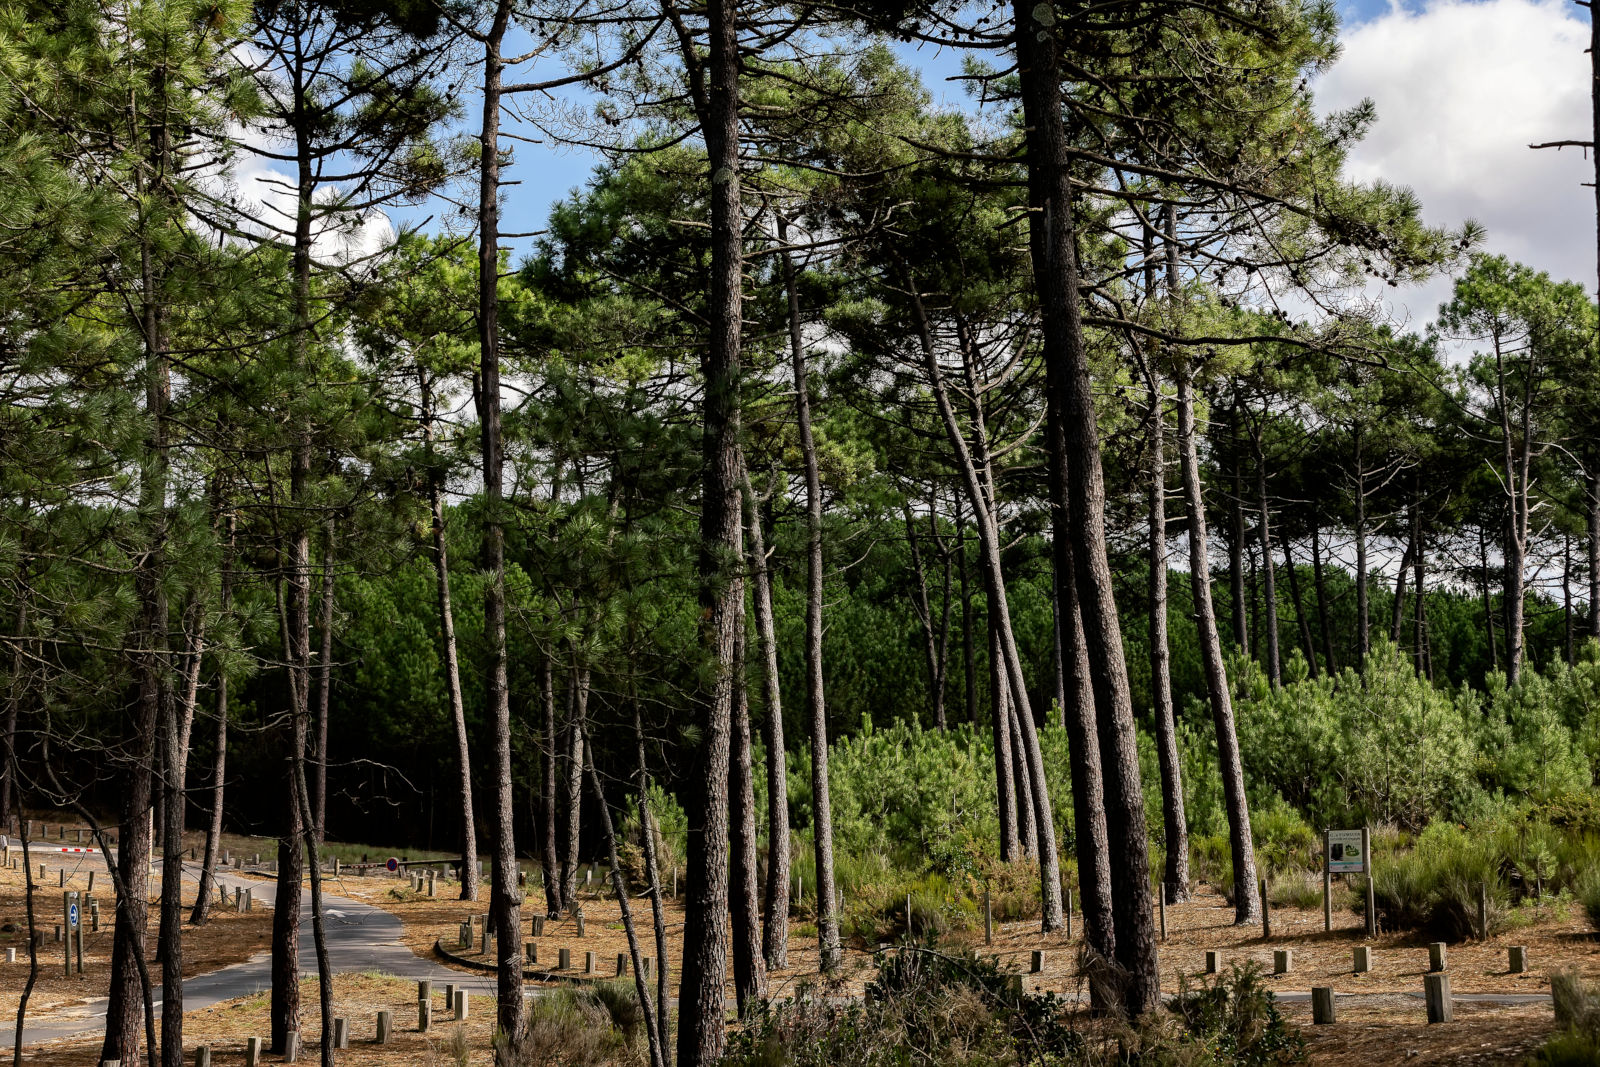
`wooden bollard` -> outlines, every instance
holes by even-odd
[[[253,887],[246,887],[244,890],[244,902],[243,909],[247,914],[253,910]]]
[[[348,1022],[347,1018],[341,1017],[336,1017],[333,1021],[333,1049],[347,1049],[349,1045]]]
[[[532,936],[537,937],[543,936],[546,918],[542,915],[536,915],[531,919],[532,927]]]
[[[1370,973],[1372,965],[1372,949],[1367,946],[1356,946],[1353,951],[1353,974]]]
[[[9,964],[15,964],[16,960],[16,949],[14,947],[6,949],[5,963]]]
[[[1313,1023],[1317,1025],[1326,1025],[1336,1023],[1334,993],[1332,987],[1313,987],[1311,991],[1312,1001]]]
[[[584,974],[591,975],[596,973],[596,953],[592,951],[585,951],[585,957]]]
[[[430,980],[421,980],[417,982],[418,1012],[418,1032],[427,1033],[431,1027],[431,999],[432,993]]]
[[[626,953],[619,952],[616,957],[617,968],[616,975],[619,978],[626,976],[628,972],[628,957]]]
[[[531,964],[537,964],[538,960],[537,947],[537,942],[531,940],[524,943],[524,948],[526,961]]]
[[[195,1063],[195,1067],[211,1067],[211,1050],[210,1046],[201,1046],[196,1049]]]
[[[430,868],[427,873],[427,893],[430,898],[436,896],[436,872]]]
[[[1222,952],[1214,950],[1207,950],[1205,953],[1205,974],[1216,974],[1220,973],[1222,961]]]
[[[1443,942],[1434,942],[1429,945],[1429,972],[1443,972],[1448,968],[1447,952],[1447,944]]]
[[[1259,886],[1259,893],[1262,923],[1263,938],[1271,938],[1272,934],[1267,879],[1261,878]]]
[[[464,922],[459,924],[458,933],[458,946],[468,948],[472,947],[473,940],[472,925],[470,922]]]
[[[1293,968],[1293,951],[1288,949],[1273,950],[1273,973],[1278,975],[1291,973]]]
[[[585,937],[585,916],[581,911],[576,913],[575,917],[576,931],[576,936],[580,938]]]
[[[262,1041],[258,1035],[246,1038],[246,1052],[245,1061],[246,1067],[259,1067]]]
[[[463,988],[457,988],[454,993],[454,1018],[459,1021],[468,1018],[469,1004],[468,992]]]
[[[1508,950],[1509,973],[1524,973],[1528,970],[1527,951],[1526,946],[1510,946]]]
[[[297,1062],[299,1050],[299,1035],[297,1031],[290,1031],[285,1034],[282,1062],[289,1063]]]
[[[1453,1001],[1451,993],[1449,975],[1443,972],[1424,975],[1424,990],[1429,1024],[1450,1022],[1453,1018]]]
[[[565,971],[571,968],[571,962],[570,949],[562,948],[558,952],[558,965],[557,969]]]
[[[58,870],[58,887],[65,887],[67,880],[67,873],[64,867]]]
[[[1041,950],[1032,950],[1030,960],[1030,973],[1037,974],[1043,971],[1045,960],[1045,953]]]
[[[392,1012],[388,1010],[377,1011],[375,1043],[379,1045],[389,1044],[392,1030]]]
[[[94,888],[95,872],[91,869],[88,873],[86,891],[92,893]]]
[[[1366,880],[1366,912],[1365,916],[1366,936],[1371,937],[1376,937],[1378,927],[1377,920],[1376,905],[1375,882],[1370,872]],[[1370,858],[1370,850],[1366,853]]]

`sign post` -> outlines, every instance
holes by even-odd
[[[82,973],[82,957],[79,895],[78,891],[64,891],[63,898],[65,936],[64,941],[64,974],[69,977],[73,974],[75,944],[78,974]]]
[[[1331,930],[1331,882],[1333,874],[1368,874],[1370,887],[1370,866],[1368,860],[1368,832],[1366,828],[1356,830],[1338,830],[1328,829],[1324,831],[1324,909],[1325,931]],[[1368,914],[1369,929],[1373,918]]]

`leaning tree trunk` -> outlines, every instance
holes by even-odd
[[[1256,891],[1256,871],[1248,801],[1220,635],[1217,630],[1211,591],[1205,508],[1196,434],[1191,369],[1185,364],[1177,369],[1177,408],[1180,451],[1186,511],[1189,518],[1190,576],[1199,646],[1216,736],[1230,831],[1230,845],[1234,875],[1235,921],[1240,925],[1260,920],[1260,906]]]
[[[1061,66],[1053,11],[1016,0],[1013,11],[1020,94],[1024,111],[1033,239],[1029,242],[1043,310],[1043,344],[1049,417],[1057,428],[1048,438],[1065,499],[1055,513],[1068,523],[1055,534],[1070,541],[1076,589],[1096,703],[1112,895],[1118,904],[1112,916],[1122,1006],[1129,1016],[1140,1017],[1156,1009],[1160,993],[1153,903],[1150,894],[1149,846],[1138,760],[1134,718],[1106,544],[1105,490],[1087,349],[1082,330],[1072,181],[1060,88]]]
[[[699,641],[710,679],[698,699],[699,749],[689,775],[698,793],[690,802],[688,874],[678,1038],[678,1067],[710,1067],[725,1049],[725,984],[728,960],[728,755],[734,693],[735,642],[744,625],[743,604],[739,426],[743,256],[739,136],[739,54],[736,0],[709,0],[706,55],[702,56],[686,38],[683,51],[708,156],[711,260],[706,317],[708,327],[703,359],[701,509],[697,566],[700,610]],[[826,730],[820,747],[822,788],[815,791],[819,876],[831,877],[832,856],[826,785]],[[825,970],[836,964],[837,932],[829,900],[818,908]],[[820,627],[806,650],[813,672],[820,671]],[[823,725],[820,692],[809,693],[814,727]],[[814,583],[820,584],[820,562],[813,550]],[[821,504],[813,488],[810,504],[814,515]],[[810,536],[815,543],[821,536],[814,520]]]
[[[1000,662],[996,629],[991,620],[989,627],[989,648],[991,715],[995,764],[997,810],[999,829],[999,857],[1002,863],[1014,862],[1022,857],[1012,743],[1013,734],[1010,725],[1008,692]],[[992,602],[989,608],[991,616],[994,610]]]
[[[769,971],[788,967],[787,944],[791,862],[786,759],[777,645],[762,518],[746,477],[744,487],[753,601],[762,678],[768,807],[768,862],[764,888],[763,957]]]

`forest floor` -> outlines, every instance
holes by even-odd
[[[1167,908],[1167,938],[1161,947],[1162,987],[1168,994],[1201,978],[1206,950],[1221,951],[1224,963],[1260,963],[1291,1021],[1302,1026],[1315,1063],[1519,1064],[1555,1028],[1549,1001],[1520,999],[1549,992],[1549,974],[1566,969],[1600,980],[1600,943],[1569,902],[1555,900],[1524,916],[1527,925],[1487,941],[1450,944],[1448,962],[1453,994],[1506,999],[1457,1001],[1452,1024],[1429,1027],[1420,995],[1429,960],[1426,940],[1389,933],[1367,942],[1358,915],[1336,909],[1332,932],[1324,932],[1321,910],[1280,907],[1273,911],[1274,937],[1264,941],[1259,926],[1234,927],[1232,909],[1220,894],[1203,886],[1191,902]],[[29,1017],[72,1014],[105,991],[112,928],[106,872],[100,856],[35,856],[35,918],[45,938]],[[471,1064],[488,1063],[492,1007],[479,997],[465,1023],[451,1021],[436,982],[435,1024],[431,1034],[416,1033],[415,984],[372,974],[352,974],[336,983],[336,1014],[351,1019],[352,1044],[341,1063],[457,1063],[455,1031],[462,1030]],[[455,949],[460,924],[484,913],[485,904],[456,900],[457,883],[439,881],[435,898],[411,890],[407,881],[378,871],[365,877],[348,872],[324,882],[331,892],[379,907],[401,919],[403,943],[419,957],[435,960],[435,940],[472,960],[478,949]],[[1079,938],[1040,934],[1035,920],[996,924],[993,944],[985,945],[982,929],[947,934],[946,943],[968,945],[1022,972],[1028,988],[1074,994],[1082,991],[1075,972]],[[587,936],[579,938],[572,918],[548,923],[539,942],[539,968],[554,968],[560,948],[570,949],[573,977],[582,977],[586,952],[596,953],[596,977],[610,978],[627,946],[615,900],[580,891]],[[217,909],[207,927],[185,929],[185,975],[199,974],[247,959],[268,947],[271,913],[259,890],[254,913]],[[216,1045],[215,1064],[242,1062],[245,1036],[266,1032],[266,998],[257,994],[187,1013],[186,1043]],[[58,869],[68,870],[68,889],[86,890],[89,870],[96,870],[95,896],[102,900],[102,931],[83,937],[87,978],[62,976],[61,947],[51,939],[61,911]],[[13,1017],[27,971],[22,871],[0,869],[0,948],[18,948],[18,962],[0,970],[0,1019]],[[818,978],[814,928],[797,922],[792,927],[789,968],[772,975],[771,993],[779,998]],[[871,945],[849,945],[844,972],[826,983],[832,995],[858,995],[872,976]],[[1312,986],[1332,986],[1339,998],[1337,1025],[1312,1027],[1306,995]],[[93,1064],[99,1042],[85,1038],[50,1044],[48,1063]],[[656,957],[647,900],[635,900],[634,915],[644,956]],[[376,1013],[385,1009],[395,1012],[395,1043],[381,1048],[370,1043]],[[671,900],[667,910],[668,960],[679,958],[684,913]],[[236,837],[228,845],[234,853],[265,858],[271,842]],[[314,976],[305,992],[308,1044],[317,1041]],[[1352,949],[1362,943],[1372,948],[1373,971],[1352,974]],[[1507,948],[1527,946],[1530,972],[1509,973]],[[1294,963],[1288,974],[1272,975],[1273,951],[1291,949]],[[156,913],[152,907],[148,952],[154,967]],[[1032,952],[1044,952],[1042,970],[1029,974]],[[49,868],[43,881],[36,877],[41,858]],[[528,907],[521,940],[530,940]],[[357,845],[339,849],[355,859]]]

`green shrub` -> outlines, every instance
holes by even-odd
[[[1600,986],[1583,981],[1576,972],[1564,971],[1551,975],[1551,987],[1556,1023],[1564,1029],[1545,1043],[1529,1060],[1530,1067],[1576,1067],[1600,1062]]]
[[[1260,965],[1253,962],[1241,966],[1234,963],[1226,973],[1192,988],[1181,978],[1180,991],[1171,1003],[1171,1009],[1182,1021],[1187,1038],[1207,1049],[1214,1063],[1251,1067],[1258,1065],[1301,1063],[1306,1059],[1305,1042],[1297,1029],[1291,1027],[1277,1006],[1274,994],[1266,987]]]
[[[616,1011],[621,1010],[620,997],[593,987],[559,987],[530,1000],[526,1028],[516,1067],[608,1067],[642,1062],[636,1042],[630,1042],[627,1033],[616,1025]],[[636,1019],[639,1013],[636,1005],[632,1013]]]
[[[1487,882],[1490,897],[1488,919],[1491,934],[1507,926],[1508,901],[1490,840],[1482,835],[1469,835],[1463,828],[1449,823],[1437,823],[1421,833],[1412,851],[1389,855],[1374,865],[1374,886],[1380,926],[1386,930],[1415,930],[1443,940],[1462,940],[1476,935],[1480,887]]]
[[[1575,888],[1575,894],[1584,909],[1589,922],[1596,931],[1600,933],[1600,869],[1591,868],[1578,878]]]
[[[1274,907],[1289,907],[1309,910],[1321,907],[1323,894],[1322,880],[1320,875],[1304,870],[1279,873],[1269,878],[1269,900]]]

